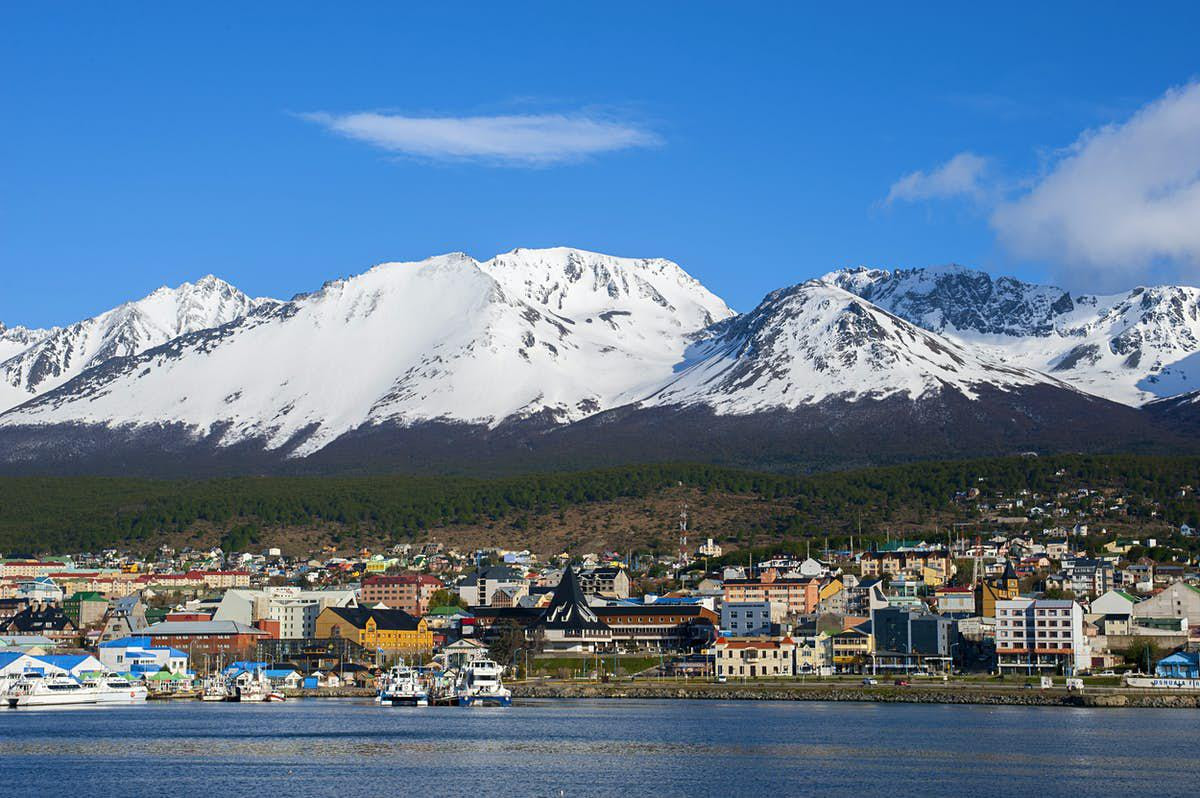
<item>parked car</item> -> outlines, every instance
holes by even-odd
[[[716,677],[716,682],[722,684],[727,683],[728,679],[727,675],[721,674]]]
[[[878,685],[878,680],[874,678],[865,678],[861,681],[863,685]]]

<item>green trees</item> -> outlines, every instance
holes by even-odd
[[[954,493],[972,488],[1010,494],[1023,488],[1046,495],[1065,487],[1116,488],[1127,498],[1130,519],[1194,523],[1200,514],[1195,492],[1184,486],[1200,486],[1200,457],[1077,456],[1017,457],[985,460],[934,462],[811,475],[762,474],[709,465],[658,464],[490,479],[406,476],[338,477],[248,477],[201,480],[159,480],[83,477],[0,479],[0,551],[29,553],[93,551],[110,546],[151,549],[163,535],[193,534],[204,529],[218,531],[228,551],[254,546],[264,530],[283,527],[318,527],[351,541],[368,534],[401,543],[447,525],[503,522],[517,534],[532,527],[535,515],[585,503],[642,498],[681,486],[693,491],[751,496],[773,507],[757,528],[722,530],[722,535],[748,543],[830,535],[833,543],[857,533],[860,521],[868,532],[896,518],[929,519],[948,512],[965,519],[973,513],[969,506],[953,504]]]

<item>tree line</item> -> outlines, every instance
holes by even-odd
[[[783,475],[696,464],[658,464],[491,479],[400,475],[353,477],[232,477],[202,480],[161,480],[100,477],[13,477],[0,479],[0,553],[89,552],[115,546],[145,551],[163,538],[203,527],[219,530],[232,551],[253,545],[264,528],[317,527],[355,533],[364,532],[400,543],[441,527],[496,521],[593,502],[646,497],[680,485],[703,492],[740,494],[784,504],[789,511],[774,514],[771,533],[786,538],[833,532],[853,533],[857,524],[879,524],[894,518],[930,516],[952,509],[955,494],[977,486],[985,495],[1022,489],[1048,494],[1064,487],[1119,488],[1127,498],[1130,517],[1155,517],[1172,524],[1200,525],[1194,491],[1181,493],[1183,486],[1200,486],[1200,457],[1181,457],[1066,455],[920,463],[808,475]]]

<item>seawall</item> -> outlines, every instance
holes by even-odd
[[[510,683],[514,698],[664,699],[671,698],[714,700],[745,700],[965,704],[1034,706],[1095,707],[1200,708],[1200,695],[1112,688],[1090,688],[1081,693],[1061,689],[1033,690],[979,687],[962,685],[864,686],[839,685],[833,686],[673,683],[610,683],[606,684],[557,682]]]

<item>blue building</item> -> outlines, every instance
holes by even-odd
[[[771,602],[767,601],[757,602],[726,602],[722,604],[720,627],[722,636],[738,637],[759,636],[772,636],[778,632],[778,625],[772,622]]]
[[[1200,679],[1200,653],[1182,651],[1171,654],[1156,663],[1154,676],[1162,678],[1189,679]]]

